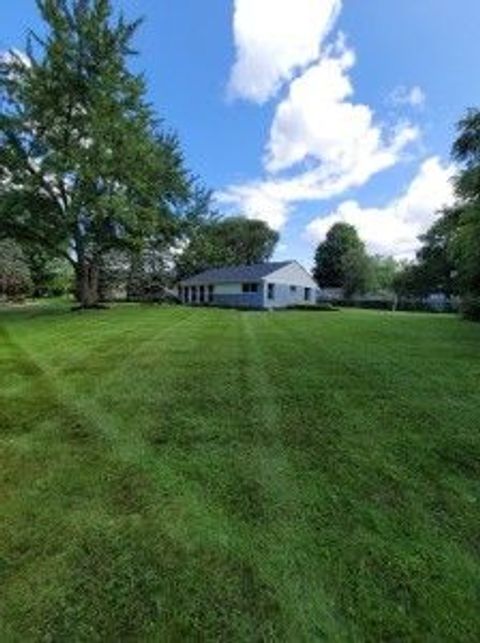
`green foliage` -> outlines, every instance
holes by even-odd
[[[84,305],[95,304],[98,299],[99,273],[103,254],[113,249],[140,249],[146,237],[171,235],[172,220],[191,195],[191,180],[184,167],[183,157],[177,138],[162,131],[145,97],[146,89],[143,77],[132,74],[126,65],[139,22],[127,23],[122,17],[114,19],[110,0],[39,0],[37,4],[45,24],[46,36],[33,36],[27,59],[13,57],[2,64],[0,70],[0,186],[0,227],[15,238],[36,243],[57,257],[63,257],[74,266],[77,277],[77,293]]]
[[[456,279],[460,292],[465,296],[480,294],[480,199],[479,201],[463,206],[454,235],[451,241],[450,249],[456,271]]]
[[[409,297],[423,297],[432,293],[443,293],[448,296],[458,293],[458,275],[453,251],[453,247],[457,232],[458,224],[463,212],[462,208],[457,206],[452,208],[444,209],[437,220],[431,227],[420,239],[423,244],[417,254],[415,263],[406,263],[395,276],[393,283],[393,288],[398,295]]]
[[[362,244],[354,227],[348,224],[338,223],[333,225],[328,232],[325,240],[318,245],[315,256],[314,276],[317,282],[321,287],[332,288],[341,288],[344,284],[344,275],[342,261],[345,254],[350,250],[362,247]]]
[[[456,234],[456,230],[461,214],[461,208],[456,207],[443,210],[437,220],[421,239],[423,245],[417,256],[417,261],[421,269],[425,292],[443,292],[448,295],[456,293],[457,287],[455,276],[455,264],[452,254],[452,244]]]
[[[427,296],[431,291],[431,285],[424,271],[424,266],[416,263],[405,263],[399,272],[396,274],[392,284],[394,292],[401,297],[414,297],[421,298]]]
[[[66,295],[73,292],[74,277],[74,271],[69,261],[62,257],[57,258],[37,244],[23,243],[22,248],[30,270],[33,286],[32,296],[37,297],[56,297]]]
[[[0,298],[5,297],[8,299],[20,299],[32,293],[32,282],[30,270],[24,254],[20,246],[13,241],[7,239],[0,242]]]
[[[480,393],[479,389],[480,327],[451,317],[350,311],[318,315],[292,311],[267,314],[199,309],[117,306],[110,310],[67,315],[68,306],[48,305],[0,312],[0,641],[422,641],[477,642],[480,628],[478,522]]]
[[[344,296],[348,299],[357,294],[364,294],[370,290],[374,282],[374,275],[371,260],[367,255],[363,247],[353,247],[346,251],[342,257],[343,289]]]
[[[224,265],[238,265],[258,263],[266,261],[271,257],[279,238],[278,233],[269,228],[267,224],[258,220],[250,220],[243,217],[231,217],[223,219],[214,218],[197,227],[188,241],[185,250],[179,254],[177,261],[177,273],[180,278],[194,274],[210,267],[216,267]]]
[[[363,293],[370,287],[373,278],[371,265],[367,256],[363,242],[359,239],[356,229],[351,225],[343,223],[338,223],[333,225],[327,234],[325,241],[318,245],[315,256],[314,277],[321,288],[343,288],[347,297],[357,293]]]
[[[464,317],[470,320],[480,322],[480,295],[474,295],[466,294],[462,299],[460,310]]]
[[[476,302],[480,292],[480,109],[470,109],[458,125],[458,136],[453,146],[453,155],[456,161],[463,164],[455,179],[457,201],[454,207],[443,210],[435,223],[422,238],[423,245],[417,256],[417,262],[405,268],[395,281],[395,288],[398,293],[405,295],[423,295],[434,292],[442,292],[448,295],[459,294],[463,300],[462,309],[469,318],[476,317]]]
[[[112,301],[118,299],[125,299],[126,295],[126,286],[131,263],[131,258],[132,254],[125,250],[111,250],[102,256],[99,278],[99,295],[102,302]]]
[[[473,319],[480,319],[478,302],[480,298],[480,109],[470,109],[459,124],[459,135],[453,147],[453,152],[455,159],[465,165],[456,178],[456,190],[459,201],[455,231],[450,244],[450,249],[456,270],[456,276],[463,301],[462,309],[466,317]]]
[[[401,268],[401,264],[392,257],[385,257],[378,255],[370,257],[371,282],[370,286],[372,291],[379,293],[379,292],[388,293],[393,291],[393,285],[397,274]]]
[[[472,108],[467,111],[466,115],[462,118],[458,124],[458,136],[453,146],[453,156],[456,161],[465,165],[464,169],[457,175],[455,184],[457,195],[461,201],[472,201],[476,202],[480,201],[480,109],[476,108]]]
[[[152,245],[143,251],[130,257],[130,265],[127,280],[127,296],[130,301],[144,301],[159,302],[171,299],[171,295],[168,294],[167,287],[172,285],[172,279],[170,261],[170,257]]]

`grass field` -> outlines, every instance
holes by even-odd
[[[343,311],[338,313],[262,313],[175,308],[124,306],[101,312],[70,313],[65,305],[0,311],[0,641],[191,640],[258,641],[478,641],[480,630],[480,327],[448,316]]]

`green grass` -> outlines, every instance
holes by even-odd
[[[332,314],[262,313],[175,308],[123,306],[106,311],[73,314],[61,305],[0,311],[0,641],[206,641],[478,641],[480,630],[480,327],[448,316],[347,311]]]

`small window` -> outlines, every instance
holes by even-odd
[[[305,302],[306,301],[310,301],[311,299],[311,289],[309,288],[305,288],[304,295]]]
[[[208,302],[211,303],[213,302],[214,291],[214,287],[213,285],[209,285],[208,288]]]
[[[297,291],[297,287],[293,285],[291,285],[290,288],[290,292],[292,293],[296,293]]]
[[[200,303],[204,303],[205,299],[205,286],[201,285],[199,288],[199,299]]]
[[[267,295],[269,300],[274,300],[275,296],[275,285],[273,284],[268,284],[268,295]]]
[[[257,293],[258,291],[258,283],[243,283],[242,286],[242,292],[245,293]]]
[[[192,286],[191,289],[191,301],[194,303],[196,303],[197,299],[197,290],[196,286]]]

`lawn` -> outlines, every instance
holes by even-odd
[[[105,311],[72,314],[64,304],[0,310],[0,641],[190,640],[257,641],[478,641],[480,630],[480,327],[448,316],[359,311],[263,313],[124,305]]]

